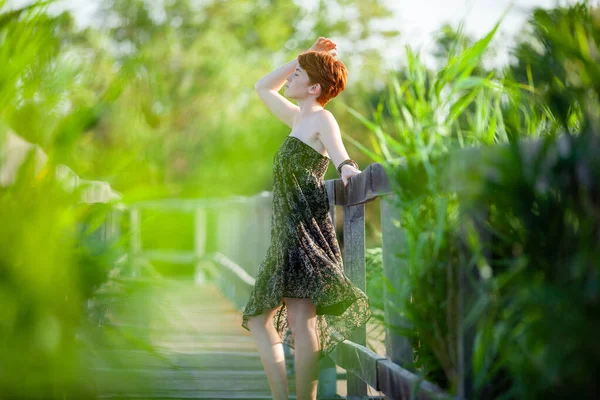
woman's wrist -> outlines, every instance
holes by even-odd
[[[354,160],[350,159],[347,159],[343,161],[337,166],[337,169],[338,173],[341,177],[341,173],[344,166],[348,165],[352,165],[357,169],[359,169],[358,165]]]
[[[357,168],[355,167],[354,166],[350,164],[345,164],[347,165],[343,165],[340,170],[340,178],[342,175],[345,167],[347,169],[350,168]]]

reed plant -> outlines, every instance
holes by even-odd
[[[389,326],[411,339],[414,350],[413,364],[405,366],[456,394],[466,372],[472,398],[560,398],[573,388],[582,398],[593,398],[596,393],[591,374],[600,361],[593,339],[598,300],[597,267],[598,251],[597,188],[595,184],[598,166],[591,156],[598,142],[598,12],[584,3],[570,7],[534,11],[528,26],[531,32],[517,47],[517,62],[500,71],[486,70],[481,61],[498,28],[497,24],[486,36],[467,47],[456,46],[440,70],[428,69],[408,47],[406,67],[391,74],[388,87],[371,117],[349,109],[369,130],[372,150],[355,141],[356,146],[385,167],[397,197],[397,216],[405,235],[404,245],[396,250],[406,268],[398,282],[382,282],[394,290],[400,314],[408,320],[410,328]],[[460,276],[475,274],[469,284],[473,297],[461,308]],[[467,332],[472,332],[474,340],[467,343],[467,371],[460,370],[461,346]],[[487,210],[487,217],[478,231],[470,214],[477,207]],[[532,140],[540,142],[540,152],[531,152]]]

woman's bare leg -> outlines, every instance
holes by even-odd
[[[273,316],[277,308],[275,308],[265,313],[248,318],[248,326],[252,335],[256,341],[262,363],[265,370],[274,400],[288,400],[288,384],[285,363],[285,359],[283,347],[280,336],[274,327],[272,321]]]
[[[317,319],[315,306],[311,299],[288,298],[284,298],[288,313],[290,327],[294,335],[295,347],[296,395],[296,400],[316,400],[319,371],[319,342],[316,328]]]

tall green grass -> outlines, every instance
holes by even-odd
[[[401,202],[397,205],[407,244],[401,255],[410,262],[404,278],[401,282],[390,282],[398,294],[409,296],[396,304],[404,304],[404,316],[412,322],[415,330],[401,333],[412,335],[415,349],[415,369],[423,372],[428,378],[447,385],[455,384],[457,378],[456,329],[455,288],[444,283],[452,282],[456,271],[456,255],[449,234],[456,230],[458,212],[456,195],[441,195],[434,163],[452,150],[473,145],[488,145],[509,140],[503,124],[501,102],[504,95],[518,89],[518,85],[508,85],[492,72],[484,76],[475,76],[471,73],[481,64],[481,59],[498,28],[497,24],[487,35],[472,46],[450,55],[447,65],[437,71],[432,71],[422,63],[419,56],[407,48],[407,66],[391,76],[389,86],[371,120],[350,109],[371,131],[372,152],[359,143],[355,143],[376,161],[386,161],[389,176],[397,177],[398,162],[412,166],[409,179],[415,183],[409,187],[393,178]]]
[[[518,62],[502,71],[486,71],[481,62],[499,25],[468,48],[454,47],[445,66],[436,71],[428,69],[408,47],[406,67],[390,76],[388,88],[371,117],[349,110],[370,130],[373,151],[355,142],[372,160],[384,163],[398,197],[397,212],[405,234],[405,247],[396,250],[408,265],[400,282],[388,282],[403,307],[402,313],[413,326],[399,332],[411,338],[415,351],[412,369],[455,393],[459,380],[459,323],[475,331],[471,363],[475,398],[560,398],[570,386],[584,398],[592,398],[591,371],[600,362],[590,338],[595,325],[585,326],[586,306],[594,314],[597,309],[597,268],[591,268],[589,255],[598,251],[589,241],[598,228],[597,221],[576,232],[556,222],[563,217],[581,227],[585,218],[595,218],[596,186],[591,184],[598,169],[589,157],[595,142],[588,138],[563,150],[563,163],[555,158],[557,153],[543,151],[536,160],[521,160],[520,143],[532,138],[544,141],[544,148],[553,149],[557,135],[586,133],[598,135],[598,12],[584,5],[547,11],[536,10],[530,22],[532,34],[517,46]],[[518,151],[505,153],[492,175],[477,173],[488,169],[490,161],[480,156],[480,165],[463,160],[472,170],[460,176],[450,176],[444,168],[455,151],[471,147],[486,148],[510,143]],[[481,280],[473,288],[479,300],[460,314],[457,283],[460,272],[475,267]],[[560,247],[567,258],[564,274],[577,274],[576,282],[548,274],[544,265],[557,265],[551,241],[536,247],[535,242],[549,237],[559,242],[568,236],[572,247]],[[475,204],[492,209],[484,231],[493,238],[493,246],[476,231],[467,229],[472,223],[463,213]],[[565,183],[574,178],[576,159],[587,172],[585,193]],[[591,304],[585,306],[579,295],[560,288],[571,281],[573,290],[589,290]],[[564,338],[567,331],[579,340],[567,339],[568,348],[560,348],[553,335]],[[551,326],[572,311],[571,328]],[[567,197],[587,202],[591,207],[573,210]],[[458,244],[464,237],[466,231],[469,257]],[[561,360],[577,369],[576,373],[561,365]],[[460,192],[449,191],[448,187],[460,187]],[[535,210],[545,203],[547,208]]]

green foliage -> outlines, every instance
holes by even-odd
[[[487,235],[491,236],[489,245],[491,274],[481,286],[480,297],[474,308],[473,320],[478,319],[474,358],[476,389],[481,393],[504,392],[505,398],[598,398],[594,371],[600,361],[600,354],[595,338],[600,310],[598,275],[598,193],[598,116],[600,88],[596,84],[600,78],[598,54],[600,33],[598,10],[580,3],[572,7],[535,11],[530,25],[542,48],[522,43],[517,50],[519,61],[512,72],[522,78],[523,68],[527,71],[529,81],[536,82],[536,102],[543,105],[557,127],[540,145],[536,152],[527,149],[525,144],[516,144],[494,165],[496,177],[483,180],[483,191],[472,200],[489,208],[490,214]],[[555,131],[565,135],[555,138]],[[577,64],[575,75],[571,68]]]
[[[14,180],[0,190],[0,217],[4,225],[0,232],[0,355],[0,398],[86,399],[95,397],[87,357],[101,347],[138,348],[153,352],[152,346],[137,333],[99,324],[111,323],[111,313],[121,307],[141,319],[148,306],[143,300],[129,308],[128,297],[145,286],[129,283],[115,264],[126,242],[104,241],[102,227],[112,206],[80,204],[81,191],[67,192],[54,174],[56,164],[66,164],[82,178],[107,181],[125,195],[125,201],[168,196],[211,196],[256,193],[271,181],[271,157],[287,128],[270,115],[253,91],[253,82],[312,43],[317,35],[332,36],[344,34],[350,45],[367,44],[374,30],[370,21],[389,13],[381,1],[323,2],[328,14],[340,9],[360,9],[359,15],[330,19],[289,1],[250,2],[241,0],[201,2],[179,0],[166,2],[158,14],[155,2],[117,0],[104,3],[103,28],[77,29],[71,14],[49,15],[44,7],[51,2],[39,2],[15,11],[5,11],[6,1],[0,0],[0,118],[1,152],[0,167],[5,167],[5,132],[13,133],[39,146],[49,158],[40,172],[33,152],[28,153]],[[147,235],[143,238],[176,248],[185,244],[178,221],[171,219],[153,230],[168,234],[169,238]],[[352,61],[370,57],[372,71],[380,58],[361,51],[352,52]],[[386,32],[388,41],[395,32]]]
[[[382,313],[383,307],[383,271],[382,250],[381,247],[366,249],[366,292],[368,296],[372,311],[376,314],[374,316],[378,321],[383,322],[383,317]]]
[[[429,70],[408,47],[406,69],[390,77],[390,84],[371,121],[350,109],[369,129],[375,153],[371,153],[374,161],[389,161],[388,171],[399,194],[400,201],[397,207],[405,235],[406,244],[403,254],[408,266],[407,273],[400,282],[393,282],[407,318],[412,324],[414,331],[405,333],[413,338],[415,353],[414,368],[427,378],[445,386],[456,384],[458,371],[456,345],[457,331],[456,288],[443,282],[454,282],[457,268],[457,257],[453,237],[458,222],[457,197],[451,194],[444,194],[436,167],[440,158],[452,149],[479,144],[493,144],[507,138],[497,121],[503,118],[499,104],[504,87],[503,82],[491,76],[481,77],[473,75],[498,26],[470,47],[465,47],[449,54],[447,64],[437,72]],[[402,168],[397,168],[398,164],[394,157],[403,157]]]
[[[2,20],[7,29],[0,57],[8,60],[0,84],[14,89],[0,91],[4,119],[16,133],[53,154],[57,162],[65,163],[84,177],[108,181],[129,200],[169,196],[197,197],[255,193],[267,188],[271,171],[269,159],[288,129],[271,116],[254,93],[253,82],[312,43],[315,35],[331,36],[344,35],[347,51],[353,58],[343,59],[351,69],[368,58],[368,70],[377,69],[381,59],[368,44],[371,36],[381,34],[370,21],[388,16],[390,11],[379,1],[321,2],[319,14],[290,1],[251,2],[230,0],[199,3],[183,0],[172,1],[159,6],[151,2],[114,0],[102,3],[99,19],[103,28],[76,29],[73,19],[67,12],[53,18],[40,11],[34,20],[17,20],[29,8],[4,15]],[[382,42],[393,39],[393,32],[386,32]],[[37,64],[19,76],[19,70]],[[241,179],[250,168],[256,172]]]
[[[427,164],[430,157],[446,153],[448,149],[476,144],[492,144],[506,139],[505,132],[496,123],[500,107],[490,108],[488,104],[499,104],[504,83],[491,77],[476,77],[471,74],[480,61],[483,52],[496,31],[496,26],[488,35],[470,47],[451,57],[446,66],[437,72],[429,70],[420,60],[419,56],[407,48],[407,64],[405,69],[391,76],[387,91],[382,96],[382,100],[373,116],[374,121],[370,122],[354,110],[350,109],[353,114],[363,121],[372,133],[370,138],[376,153],[371,154],[376,161],[389,160],[395,153],[407,158],[415,157]],[[471,104],[473,107],[467,127],[460,125],[458,119]]]
[[[598,118],[598,111],[594,107],[598,100],[596,93],[600,92],[600,87],[596,78],[600,72],[598,61],[598,49],[600,44],[599,11],[583,2],[570,7],[561,7],[550,10],[539,9],[534,12],[530,20],[527,39],[518,44],[514,52],[516,59],[511,71],[517,81],[534,85],[543,105],[548,108],[557,119],[565,131],[577,132],[584,128],[582,119],[591,117]]]
[[[401,250],[407,273],[393,286],[413,331],[404,333],[412,339],[415,350],[414,369],[454,393],[458,384],[458,344],[461,333],[475,332],[472,352],[473,398],[597,398],[595,372],[600,360],[595,338],[599,310],[598,262],[598,163],[593,155],[598,153],[598,53],[599,28],[597,10],[582,4],[567,8],[534,11],[531,26],[535,37],[543,43],[543,52],[532,42],[521,42],[516,51],[517,63],[503,71],[486,73],[480,62],[497,27],[484,38],[471,44],[447,33],[440,45],[441,54],[447,61],[438,72],[427,70],[409,48],[406,68],[391,76],[388,89],[370,120],[351,110],[371,132],[374,151],[368,154],[385,165],[399,199],[396,209],[404,231],[405,245]],[[466,295],[463,311],[460,307],[458,285],[463,274],[474,275],[479,279],[465,281],[473,296]],[[535,153],[526,138],[538,138],[542,143]],[[481,225],[474,215],[484,209],[488,215]],[[491,150],[483,146],[502,143],[511,145]],[[477,153],[463,148],[479,146]],[[556,134],[577,134],[560,137]]]
[[[2,358],[0,362],[0,391],[7,399],[36,398],[61,399],[71,395],[75,398],[93,398],[93,393],[83,384],[87,380],[86,371],[80,368],[79,347],[76,335],[84,318],[83,307],[94,286],[104,279],[102,266],[103,257],[93,258],[94,264],[88,264],[91,248],[86,245],[86,234],[80,243],[77,231],[79,225],[78,216],[72,208],[80,195],[78,191],[71,193],[64,192],[48,167],[36,174],[34,153],[30,151],[15,182],[10,186],[0,189],[0,219],[4,222],[0,234],[0,308],[2,315],[0,330]]]
[[[105,219],[110,206],[94,207],[80,203],[84,186],[66,191],[64,181],[56,175],[56,162],[51,151],[48,160],[40,159],[35,149],[24,151],[21,147],[5,149],[9,125],[27,133],[27,138],[47,145],[51,150],[58,141],[52,134],[54,127],[73,117],[76,113],[63,115],[57,109],[67,89],[72,87],[67,78],[71,71],[56,71],[60,48],[52,33],[68,21],[64,17],[50,18],[39,3],[28,7],[0,15],[0,62],[4,71],[0,80],[1,136],[1,160],[3,184],[0,188],[0,308],[2,314],[0,325],[0,392],[3,398],[18,399],[42,398],[47,399],[83,399],[96,397],[87,371],[81,367],[82,338],[95,330],[87,324],[85,310],[87,301],[106,278],[115,256],[113,245],[97,238],[98,227]],[[70,131],[80,135],[83,128],[79,123]],[[64,141],[55,148],[67,149],[70,141]]]
[[[151,186],[163,188],[162,195],[199,197],[254,193],[267,188],[271,171],[269,160],[288,128],[272,117],[254,93],[253,84],[263,75],[311,45],[315,37],[343,35],[354,45],[367,41],[374,29],[369,22],[376,17],[385,17],[389,12],[381,2],[361,1],[351,4],[341,1],[321,2],[317,14],[296,3],[287,1],[251,2],[235,0],[209,2],[198,4],[185,0],[172,1],[162,7],[147,1],[113,0],[102,4],[102,18],[108,28],[105,32],[95,33],[113,47],[123,51],[108,51],[94,47],[95,52],[128,66],[133,72],[119,100],[107,110],[103,126],[108,147],[92,146],[101,153],[93,157],[110,160],[102,165],[89,165],[87,171],[102,179],[117,161],[123,169],[123,157],[131,163],[126,165],[134,174],[123,176],[112,173],[108,175],[118,190],[135,198],[142,197]],[[335,17],[339,12],[357,8],[362,12],[356,17],[350,12],[342,19]],[[363,54],[361,49],[352,55],[358,59],[373,58],[371,54]],[[133,159],[125,157],[133,149],[137,156]],[[361,29],[345,33],[351,25]],[[372,62],[382,59],[377,55]],[[246,175],[251,168],[255,173]],[[146,197],[156,195],[150,191]]]
[[[600,360],[600,349],[595,339],[600,313],[600,286],[598,281],[600,248],[597,238],[600,227],[598,216],[600,165],[597,158],[600,144],[598,134],[589,131],[573,137],[565,136],[558,142],[550,137],[544,140],[538,152],[534,153],[524,145],[516,145],[495,163],[496,178],[484,180],[484,190],[472,202],[489,210],[489,222],[486,226],[484,240],[477,244],[483,248],[473,254],[489,251],[487,271],[482,276],[472,316],[477,328],[474,355],[475,384],[479,392],[506,390],[506,397],[518,399],[549,398],[558,399],[575,394],[579,398],[597,398],[595,371]]]
[[[65,163],[84,177],[109,181],[130,200],[168,196],[212,196],[255,193],[269,181],[272,154],[287,128],[275,120],[254,95],[252,85],[258,78],[309,45],[316,35],[347,38],[350,48],[366,48],[351,55],[364,64],[355,90],[347,89],[341,97],[351,112],[369,131],[366,141],[351,139],[363,135],[353,122],[339,118],[347,140],[376,161],[385,161],[400,202],[397,209],[406,235],[406,247],[401,249],[408,274],[393,285],[404,315],[412,324],[411,336],[415,350],[414,369],[430,380],[454,391],[458,378],[459,313],[457,276],[472,267],[481,279],[474,286],[478,300],[467,307],[466,327],[474,328],[473,377],[477,397],[530,398],[597,397],[593,378],[600,354],[594,339],[598,317],[598,187],[597,164],[600,79],[598,43],[600,39],[597,10],[581,5],[533,13],[528,37],[515,48],[516,62],[502,72],[485,69],[482,62],[498,27],[476,42],[445,26],[438,43],[439,70],[428,69],[408,47],[406,67],[392,74],[384,91],[373,91],[369,77],[381,72],[381,57],[366,45],[371,38],[393,39],[398,32],[375,32],[372,22],[389,14],[382,1],[319,1],[315,13],[289,1],[250,2],[238,0],[203,2],[176,0],[154,9],[145,1],[114,0],[104,3],[105,30],[90,28],[78,32],[69,13],[50,17],[40,3],[0,15],[0,125],[41,146],[50,157],[44,169],[37,173],[31,152],[12,185],[0,189],[0,297],[2,350],[0,392],[10,398],[93,398],[85,371],[78,366],[79,351],[103,343],[127,341],[120,332],[102,336],[84,317],[85,305],[98,288],[125,293],[139,288],[105,281],[119,272],[113,267],[120,243],[105,243],[98,238],[97,228],[105,220],[109,207],[77,205],[80,193],[65,193],[51,172],[57,163]],[[476,158],[460,182],[448,173],[447,163],[455,149],[511,143],[516,151],[521,139],[550,137],[536,157],[528,161],[509,149],[501,159]],[[383,322],[381,248],[367,252],[367,288],[375,319]],[[485,234],[492,237],[490,248],[463,213],[475,205],[490,209]],[[89,311],[96,323],[106,321],[106,306],[95,302]],[[363,117],[364,104],[377,101],[372,117]],[[566,147],[556,146],[556,134],[569,134]],[[456,245],[466,238],[467,250]]]

